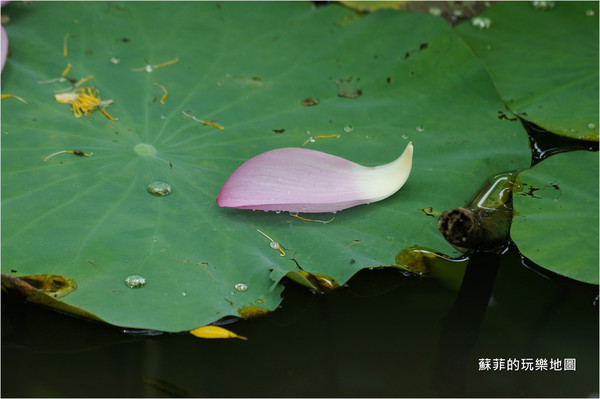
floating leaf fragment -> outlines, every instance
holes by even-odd
[[[210,326],[205,326],[191,330],[190,333],[195,336],[200,338],[215,339],[232,338],[236,338],[244,340],[247,340],[247,338],[243,336],[238,335],[233,332],[221,327],[209,325]]]
[[[409,176],[412,165],[413,146],[411,141],[400,157],[391,163],[375,167],[365,167],[340,157],[317,151],[301,148],[284,148],[265,152],[247,161],[234,172],[227,181],[218,196],[217,204],[222,207],[271,211],[308,212],[306,213],[333,212],[359,205],[379,201],[391,196],[403,186]]]

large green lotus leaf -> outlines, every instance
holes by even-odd
[[[587,140],[598,140],[599,49],[598,2],[536,2],[547,7],[536,7],[530,2],[499,2],[477,17],[482,22],[478,25],[469,21],[457,26],[456,30],[467,42],[486,65],[506,105],[513,113],[550,131],[565,136]],[[478,28],[487,24],[491,23],[488,29]]]
[[[3,72],[3,93],[21,96],[28,104],[9,98],[2,105],[2,271],[9,275],[56,274],[74,279],[78,289],[59,300],[115,325],[171,331],[188,330],[230,315],[253,314],[239,310],[251,306],[272,310],[280,303],[282,288],[278,283],[284,275],[303,280],[302,270],[331,278],[341,285],[362,268],[394,264],[398,251],[418,244],[449,255],[458,255],[436,230],[436,219],[422,209],[432,207],[436,212],[465,204],[486,178],[496,173],[529,167],[530,157],[527,135],[519,124],[496,118],[503,105],[481,63],[443,21],[429,15],[384,11],[363,16],[338,5],[316,8],[312,3],[100,2],[39,3],[9,5],[4,9],[12,18],[7,28],[12,52]],[[411,140],[415,147],[412,175],[400,192],[384,201],[331,214],[301,215],[330,223],[304,221],[285,214],[219,208],[214,201],[226,180],[244,161],[264,151],[291,146],[321,150],[366,165],[384,164],[396,158]],[[37,83],[60,76],[68,62],[73,65],[67,76],[78,79],[94,74],[90,82],[103,100],[115,100],[105,109],[119,121],[111,121],[98,112],[76,119],[69,105],[56,103],[53,95],[67,83]],[[168,183],[173,191],[165,197],[150,196],[146,187],[155,180]],[[130,289],[123,280],[134,273],[147,278],[145,287]],[[44,162],[44,157],[62,149],[94,153],[90,158],[61,153]],[[359,97],[339,97],[337,81],[345,80],[343,89]],[[185,117],[184,111],[203,121],[216,121],[224,130]],[[150,72],[135,70],[148,64],[158,66]],[[304,99],[317,99],[318,105],[303,106]],[[271,247],[271,239],[279,243],[285,254]],[[234,289],[239,282],[247,285],[245,292]],[[169,93],[161,105],[162,87]],[[65,38],[68,55],[63,57]]]
[[[589,283],[599,284],[599,228],[598,153],[578,151],[553,155],[532,168],[519,173],[516,181],[514,193],[514,207],[516,214],[511,225],[511,236],[523,255],[544,268],[571,278]]]

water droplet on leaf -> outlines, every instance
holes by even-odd
[[[247,284],[243,283],[237,283],[234,287],[237,291],[242,292],[246,291],[248,288]]]
[[[171,188],[169,184],[162,182],[154,182],[150,184],[149,184],[147,189],[149,193],[155,196],[165,196],[171,193]]]
[[[139,288],[143,287],[146,283],[146,281],[145,277],[135,274],[137,275],[132,275],[125,278],[125,284],[130,288]]]
[[[134,150],[138,155],[143,156],[152,156],[156,155],[157,151],[155,147],[149,144],[144,143],[140,143],[135,146],[134,145]]]
[[[475,17],[477,18],[473,18],[472,23],[473,26],[478,28],[481,29],[488,29],[490,28],[492,23],[491,19],[483,17]]]

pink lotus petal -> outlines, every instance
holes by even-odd
[[[2,71],[7,57],[8,47],[8,40],[7,35],[3,26],[1,28],[1,45],[0,49],[1,53],[1,69]]]
[[[391,163],[375,167],[366,167],[336,156],[303,148],[282,148],[263,153],[247,161],[232,174],[223,187],[217,199],[217,204],[222,207],[271,211],[269,210],[307,213],[334,212],[358,205],[382,200],[392,195],[402,187],[410,174],[412,164],[413,146],[410,142],[401,156]]]

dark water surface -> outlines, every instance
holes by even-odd
[[[537,267],[525,265],[515,249],[502,255],[495,275],[486,272],[486,268],[493,268],[494,259],[481,258],[477,267],[485,273],[472,274],[470,294],[460,287],[467,263],[439,263],[428,277],[407,277],[392,269],[360,271],[345,287],[328,294],[314,294],[292,283],[286,288],[282,307],[269,315],[225,326],[250,340],[208,340],[196,338],[189,334],[135,335],[118,328],[79,319],[2,296],[2,336],[1,393],[3,397],[129,397],[134,396],[193,397],[304,397],[308,396],[381,397],[479,397],[597,397],[599,384],[599,346],[598,287],[555,276],[543,275]],[[565,359],[575,359],[575,371],[565,370]],[[490,370],[480,370],[480,359],[489,359]],[[519,362],[519,370],[506,370],[509,360],[514,367]],[[492,298],[486,299],[487,285]],[[531,362],[533,370],[524,370]]]

